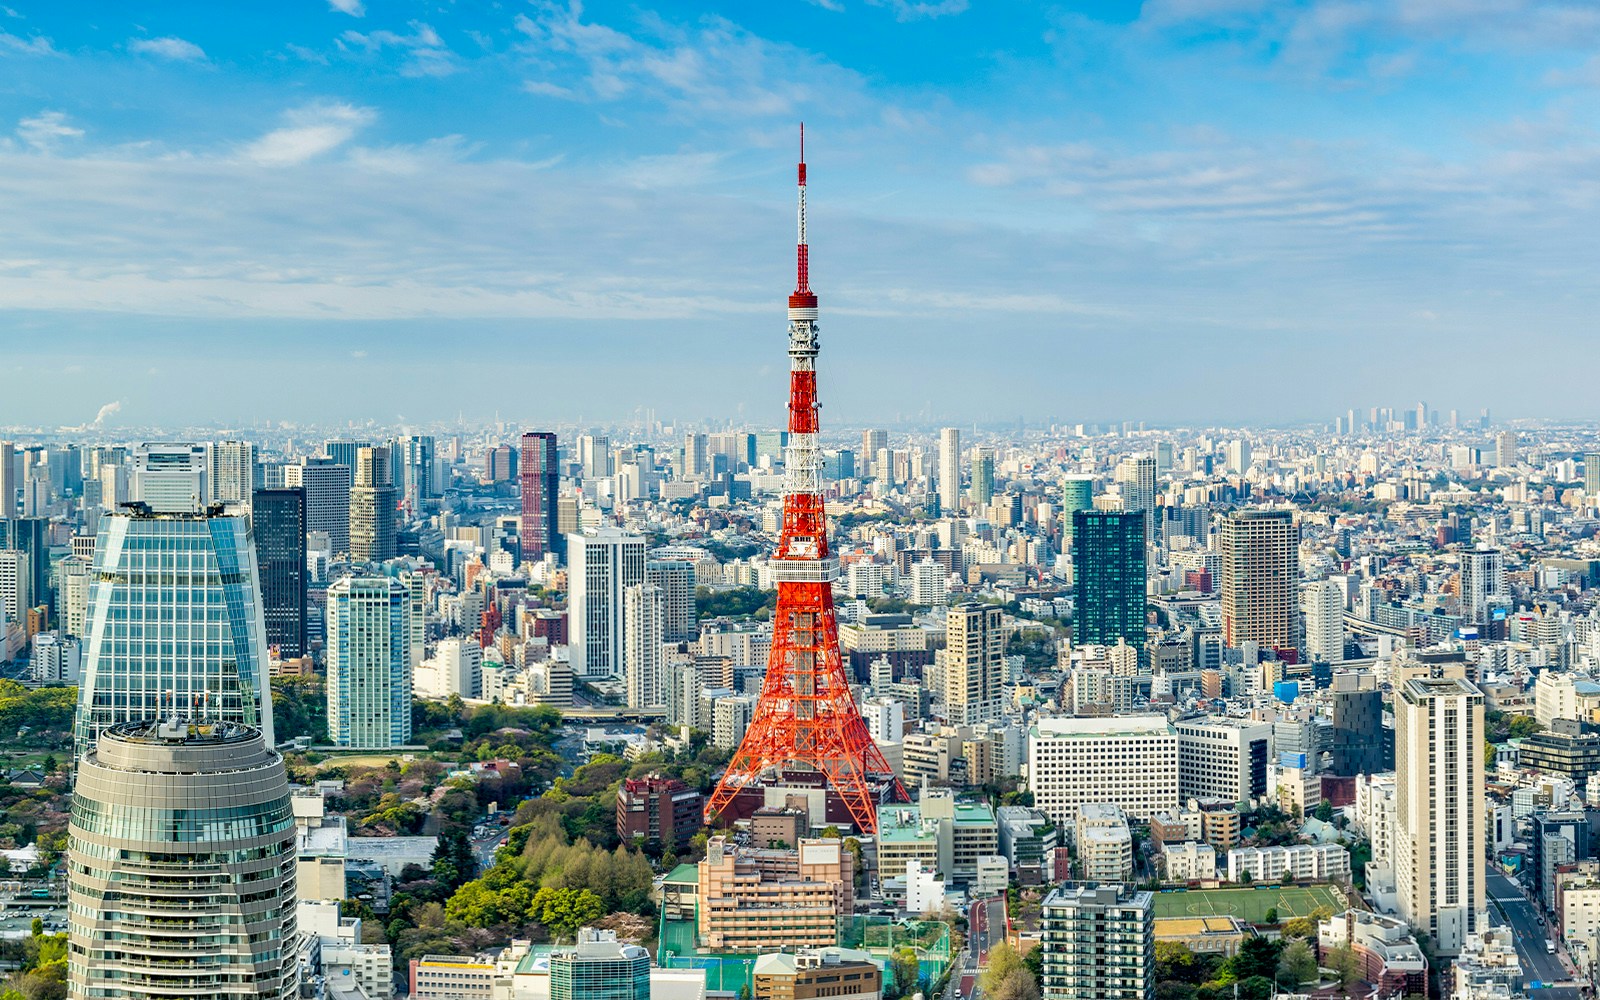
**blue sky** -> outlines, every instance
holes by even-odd
[[[951,0],[775,0],[677,5],[289,0],[271,4],[15,4],[0,19],[0,424],[79,423],[113,400],[126,424],[468,417],[608,421],[651,407],[664,418],[780,419],[784,296],[792,282],[794,123],[808,122],[814,285],[823,299],[825,419],[836,425],[909,418],[1295,422],[1362,405],[1411,403],[1534,416],[1600,417],[1593,381],[1600,194],[1600,5],[1529,0],[1163,0],[1075,5]]]

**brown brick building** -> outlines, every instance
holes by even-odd
[[[643,778],[625,780],[618,792],[616,808],[616,827],[619,838],[625,843],[641,840],[658,843],[675,850],[685,847],[703,824],[703,795],[680,780],[651,775]]]

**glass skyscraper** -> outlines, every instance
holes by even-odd
[[[1139,650],[1143,663],[1147,621],[1146,598],[1145,513],[1141,511],[1076,510],[1072,515],[1072,537],[1075,604],[1074,643],[1114,645],[1119,638]]]
[[[80,760],[74,790],[68,849],[68,995],[75,998],[205,997],[220,1000],[287,1000],[298,995],[299,973],[296,926],[296,831],[283,760],[253,727],[163,720],[120,724],[105,731]]]
[[[273,741],[264,616],[251,525],[247,517],[214,513],[159,513],[140,507],[102,518],[96,543],[85,627],[83,667],[76,732],[80,754],[107,725],[174,715],[240,723],[261,728],[269,744]]]
[[[306,556],[307,508],[304,488],[254,490],[251,512],[259,566],[267,644],[278,649],[281,658],[302,657],[307,652],[306,635],[307,583]]]
[[[551,1000],[650,1000],[650,960],[648,951],[636,945],[620,943],[613,932],[582,928],[573,947],[552,952],[549,960]]]

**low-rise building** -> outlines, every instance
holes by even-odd
[[[756,959],[753,970],[753,1000],[881,1000],[883,989],[883,974],[870,953],[842,948],[819,949],[805,949],[795,953],[764,954]]]
[[[1379,988],[1379,995],[1426,993],[1428,968],[1427,961],[1407,924],[1399,919],[1365,911],[1349,910],[1320,923],[1318,929],[1318,946],[1321,953],[1336,947],[1349,947],[1357,958],[1359,977]]]
[[[1236,848],[1228,854],[1228,880],[1234,882],[1242,881],[1246,873],[1255,882],[1279,882],[1287,877],[1299,881],[1347,881],[1350,877],[1350,854],[1340,844],[1302,844],[1281,846]]]
[[[1207,917],[1159,918],[1154,920],[1154,941],[1181,944],[1197,954],[1211,954],[1227,957],[1234,955],[1251,932],[1242,921],[1233,916],[1205,916]]]
[[[1084,880],[1096,882],[1119,882],[1131,878],[1133,866],[1133,850],[1131,832],[1126,818],[1121,809],[1109,803],[1084,803],[1078,807],[1075,840]]]
[[[675,850],[684,848],[703,825],[704,798],[700,792],[678,779],[650,775],[642,778],[624,780],[618,791],[616,806],[616,828],[618,836],[624,843],[643,842],[663,844]]]
[[[1213,880],[1217,878],[1217,852],[1211,845],[1192,841],[1165,845],[1160,856],[1165,869],[1165,879],[1170,882],[1187,882]]]

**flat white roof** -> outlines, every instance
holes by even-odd
[[[1134,716],[1086,717],[1056,717],[1039,719],[1034,729],[1040,736],[1051,736],[1147,735],[1151,734],[1168,735],[1174,731],[1164,715],[1139,715]]]

